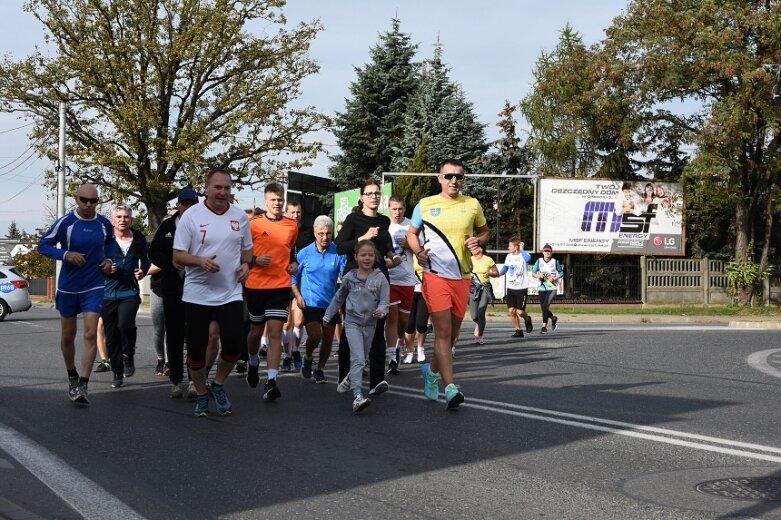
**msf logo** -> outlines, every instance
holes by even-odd
[[[649,233],[650,222],[655,216],[655,211],[648,212],[637,215],[629,214],[617,215],[615,212],[615,203],[604,201],[588,201],[585,206],[581,223],[581,230],[587,232],[592,231],[605,232],[609,224],[609,232],[613,233],[617,232],[628,233]]]

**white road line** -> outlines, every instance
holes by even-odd
[[[464,406],[502,414],[549,422],[658,442],[702,450],[777,463],[781,464],[781,455],[781,448],[737,441],[661,428],[552,410],[469,397]],[[394,385],[393,391],[401,390],[402,395],[424,399],[421,390]]]
[[[771,349],[767,350],[761,351],[750,354],[746,359],[747,364],[753,368],[772,377],[781,378],[781,371],[771,366],[767,361],[769,356],[781,353],[781,349]]]
[[[26,321],[22,321],[20,320],[15,322],[27,325],[32,327],[43,328],[47,328],[41,325]]]
[[[70,466],[57,456],[9,427],[0,423],[0,448],[10,455],[86,520],[145,520],[145,518],[100,486]]]

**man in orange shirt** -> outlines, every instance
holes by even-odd
[[[248,335],[248,345],[249,361],[247,373],[247,382],[252,389],[259,385],[259,356],[260,342],[265,330],[269,345],[267,357],[267,380],[263,396],[265,400],[274,400],[282,396],[276,383],[281,355],[281,331],[288,318],[288,308],[291,292],[291,276],[297,269],[294,252],[298,231],[297,221],[284,216],[283,211],[285,201],[283,186],[276,182],[265,185],[264,196],[267,210],[265,214],[255,217],[249,222],[253,245],[253,253],[250,272],[245,284],[247,303],[250,321],[250,331]]]

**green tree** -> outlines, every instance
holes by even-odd
[[[625,90],[625,98],[636,116],[634,123],[615,128],[622,139],[639,141],[645,150],[648,136],[677,133],[682,141],[694,144],[698,150],[686,169],[685,180],[703,214],[731,207],[729,230],[734,261],[742,266],[758,257],[758,272],[764,274],[769,264],[774,223],[777,218],[781,164],[781,107],[771,104],[776,78],[765,69],[765,65],[776,63],[781,42],[781,4],[776,0],[749,1],[685,0],[671,3],[663,0],[635,0],[609,29],[601,52],[605,66],[602,78],[605,90],[632,85],[632,91]],[[750,303],[756,285],[740,285],[737,289],[737,302]],[[692,113],[671,110],[679,100],[694,102],[699,108]]]
[[[31,136],[45,156],[56,159],[56,126],[58,101],[67,101],[68,157],[76,166],[76,174],[70,183],[91,182],[105,189],[114,200],[136,199],[146,206],[152,228],[156,228],[166,212],[166,204],[183,185],[201,186],[204,171],[211,167],[228,167],[234,171],[236,188],[252,187],[291,168],[306,166],[323,147],[319,142],[311,143],[303,137],[328,125],[328,118],[299,102],[301,81],[319,68],[307,55],[311,43],[322,26],[316,21],[284,29],[283,0],[251,0],[243,2],[221,0],[30,0],[25,6],[43,25],[53,58],[38,51],[17,63],[6,57],[0,64],[0,110],[28,112],[36,124]],[[32,97],[25,93],[32,88],[40,95]]]
[[[390,171],[393,151],[397,147],[403,131],[404,116],[410,99],[418,86],[418,66],[413,61],[418,46],[411,43],[411,36],[400,31],[400,21],[393,18],[391,31],[380,36],[380,42],[370,50],[371,61],[362,68],[355,67],[357,79],[349,86],[352,98],[347,100],[345,111],[337,114],[334,132],[341,152],[334,157],[334,164],[328,171],[342,190],[357,187],[367,177],[378,177],[384,171]]]
[[[38,279],[52,277],[55,273],[55,261],[41,254],[35,249],[31,249],[24,253],[17,253],[13,258],[12,262],[22,275],[29,279]]]
[[[412,211],[421,198],[431,195],[436,192],[436,177],[401,176],[394,179],[394,194],[402,196],[406,203],[408,216],[411,216]],[[408,163],[404,171],[411,173],[431,173],[434,169],[427,161],[429,142],[428,136],[424,136],[413,159]]]
[[[12,220],[10,224],[6,234],[6,238],[12,240],[21,240],[23,236],[23,232],[18,227],[15,221]]]

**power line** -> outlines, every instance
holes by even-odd
[[[0,130],[0,134],[3,134],[18,130],[32,125],[35,124],[31,122],[31,123],[26,124],[21,126],[5,130]]]
[[[0,172],[0,177],[6,176],[10,174],[19,168],[25,165],[31,159],[36,156],[36,152],[33,150],[30,154],[15,166],[9,170],[5,172]],[[22,171],[22,172],[26,170],[29,166],[29,164]],[[11,163],[9,165],[18,160],[18,158]],[[28,147],[28,151],[30,150]]]

